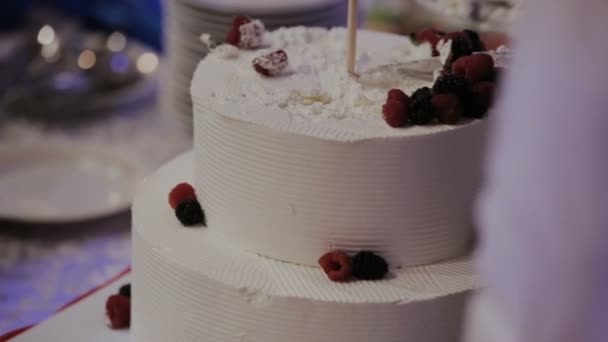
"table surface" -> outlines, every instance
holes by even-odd
[[[130,264],[130,212],[124,212],[110,217],[81,223],[46,225],[25,225],[20,223],[0,221],[0,334],[35,323],[47,318],[66,303],[111,278]],[[0,143],[30,142],[39,140],[67,142],[88,142],[101,143],[106,149],[128,154],[149,166],[148,170],[153,170],[172,157],[191,147],[191,137],[167,120],[169,116],[160,114],[155,99],[151,98],[135,107],[131,107],[108,114],[101,119],[97,119],[85,126],[65,128],[52,128],[21,122],[1,122],[0,127]]]

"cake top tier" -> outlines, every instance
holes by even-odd
[[[431,48],[429,44],[416,45],[407,37],[361,30],[358,36],[357,59],[358,79],[349,75],[346,69],[346,31],[342,28],[331,29],[295,27],[280,29],[266,34],[264,48],[256,50],[237,49],[233,46],[223,45],[212,51],[199,65],[192,84],[192,94],[198,105],[222,115],[291,132],[330,140],[351,141],[381,138],[418,136],[450,130],[459,129],[461,125],[452,126],[444,125],[416,126],[396,129],[388,126],[383,119],[381,111],[389,89],[398,87],[409,94],[423,86],[433,86],[433,71],[441,66],[439,60],[431,57]],[[288,70],[275,77],[263,77],[254,70],[252,62],[255,58],[280,49],[285,50],[289,60]]]

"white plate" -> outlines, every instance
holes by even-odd
[[[328,15],[335,15],[340,14],[346,18],[347,4],[345,3],[337,6],[331,6],[319,8],[312,11],[301,12],[295,13],[273,12],[266,15],[260,14],[254,16],[262,21],[268,26],[280,26],[291,23],[315,21]],[[222,24],[231,26],[234,16],[233,14],[227,15],[218,15],[205,10],[195,9],[191,7],[185,6],[183,7],[175,7],[172,12],[180,18],[190,18],[195,19],[200,23],[207,23]]]
[[[505,32],[509,32],[509,23],[505,21],[500,21],[474,22],[469,16],[462,13],[458,9],[454,7],[454,1],[448,0],[416,0],[417,4],[433,15],[444,20],[447,25],[454,28],[469,28],[481,31],[488,31]]]
[[[129,209],[136,183],[143,174],[143,166],[134,161],[111,153],[99,147],[85,147],[74,144],[56,144],[0,146],[0,218],[31,223],[67,223],[103,217]]]
[[[105,301],[110,295],[115,294],[122,285],[130,282],[130,274],[114,282],[105,288],[97,292],[22,334],[9,341],[14,342],[108,342],[129,342],[130,338],[130,334],[129,330],[112,330],[105,325]]]
[[[326,7],[336,6],[338,4],[342,4],[346,2],[345,0],[282,0],[284,1],[268,0],[264,1],[236,0],[184,0],[179,2],[183,5],[189,5],[193,8],[204,8],[214,12],[227,13],[244,12],[254,14],[262,14],[270,12],[279,13],[292,13],[307,12],[317,10],[321,10]]]

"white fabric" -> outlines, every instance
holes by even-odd
[[[484,299],[476,301],[472,310],[474,314],[468,341],[483,342],[504,341],[504,337],[495,335],[494,331],[506,330],[510,336],[509,342],[608,342],[605,320],[608,315],[608,271],[605,265],[608,260],[608,161],[606,150],[608,139],[608,73],[603,70],[608,52],[606,42],[608,2],[604,0],[536,0],[528,3],[518,34],[511,74],[504,88],[504,97],[497,109],[493,122],[494,131],[487,172],[487,185],[479,202],[478,218],[481,229],[480,271],[487,288]],[[485,329],[482,313],[490,309],[488,302],[492,303],[496,316],[502,318],[497,329]]]

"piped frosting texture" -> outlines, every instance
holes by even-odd
[[[164,167],[139,189],[133,208],[134,271],[133,278],[134,293],[132,331],[135,341],[240,341],[263,342],[278,340],[292,342],[357,341],[455,341],[459,334],[465,299],[470,291],[476,286],[469,257],[429,266],[395,270],[386,280],[343,283],[331,283],[320,268],[285,263],[242,251],[209,230],[186,228],[178,223],[166,201],[166,194],[175,183],[192,180],[193,155],[189,153],[178,158]]]

